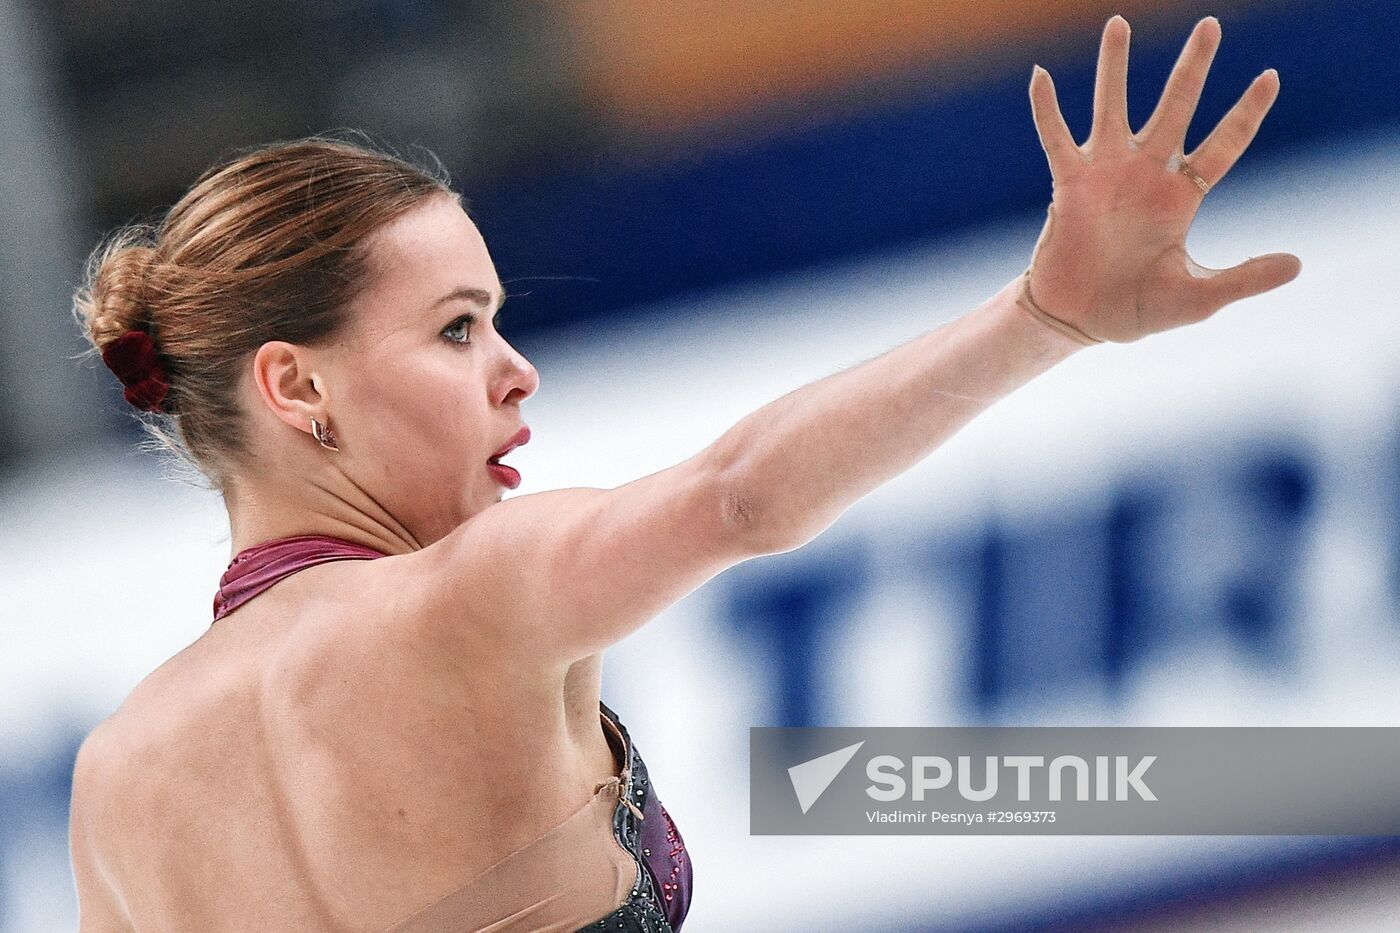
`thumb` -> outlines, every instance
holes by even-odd
[[[1254,257],[1233,267],[1221,270],[1208,270],[1198,266],[1194,274],[1209,273],[1198,283],[1204,302],[1213,312],[1235,301],[1269,291],[1294,279],[1301,271],[1301,261],[1296,255],[1280,252]]]

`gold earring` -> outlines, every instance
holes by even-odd
[[[328,425],[323,425],[313,416],[311,420],[312,431],[313,435],[323,448],[334,451],[339,450],[334,437],[330,430]]]

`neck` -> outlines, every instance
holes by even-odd
[[[319,534],[332,536],[369,547],[389,555],[419,550],[423,547],[412,533],[363,490],[355,486],[333,489],[321,485],[301,483],[294,489],[271,482],[232,486],[225,497],[231,529],[231,557],[248,548],[271,540],[297,535]]]

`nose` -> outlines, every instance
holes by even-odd
[[[517,404],[535,393],[539,384],[539,374],[531,363],[508,343],[502,340],[504,350],[501,374],[497,394],[499,404],[513,399]]]

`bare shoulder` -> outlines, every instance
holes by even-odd
[[[372,605],[361,622],[369,629],[367,642],[409,653],[430,668],[445,660],[448,673],[466,662],[472,671],[542,666],[548,655],[540,650],[539,638],[548,637],[545,617],[528,610],[529,578],[543,578],[557,524],[587,510],[606,490],[576,487],[517,496],[490,506],[426,548],[374,562],[365,582]]]
[[[210,732],[207,717],[199,716],[208,695],[223,689],[223,682],[241,676],[230,664],[217,668],[197,663],[201,647],[196,642],[146,675],[129,693],[118,708],[89,731],[75,757],[71,782],[69,845],[80,910],[80,933],[132,929],[133,886],[143,882],[144,847],[160,836],[173,805],[170,789],[189,777],[203,743],[192,737]]]
[[[763,552],[741,484],[702,455],[615,488],[571,487],[511,498],[490,506],[426,549],[396,557],[402,609],[420,624],[423,636],[454,652],[475,651],[519,663],[549,666],[560,670],[611,645],[727,567]]]
[[[69,837],[70,855],[79,904],[80,933],[103,933],[134,930],[109,859],[112,840],[120,837],[127,818],[125,786],[122,767],[123,751],[113,735],[119,728],[114,715],[98,724],[81,744],[74,763],[71,792]]]

